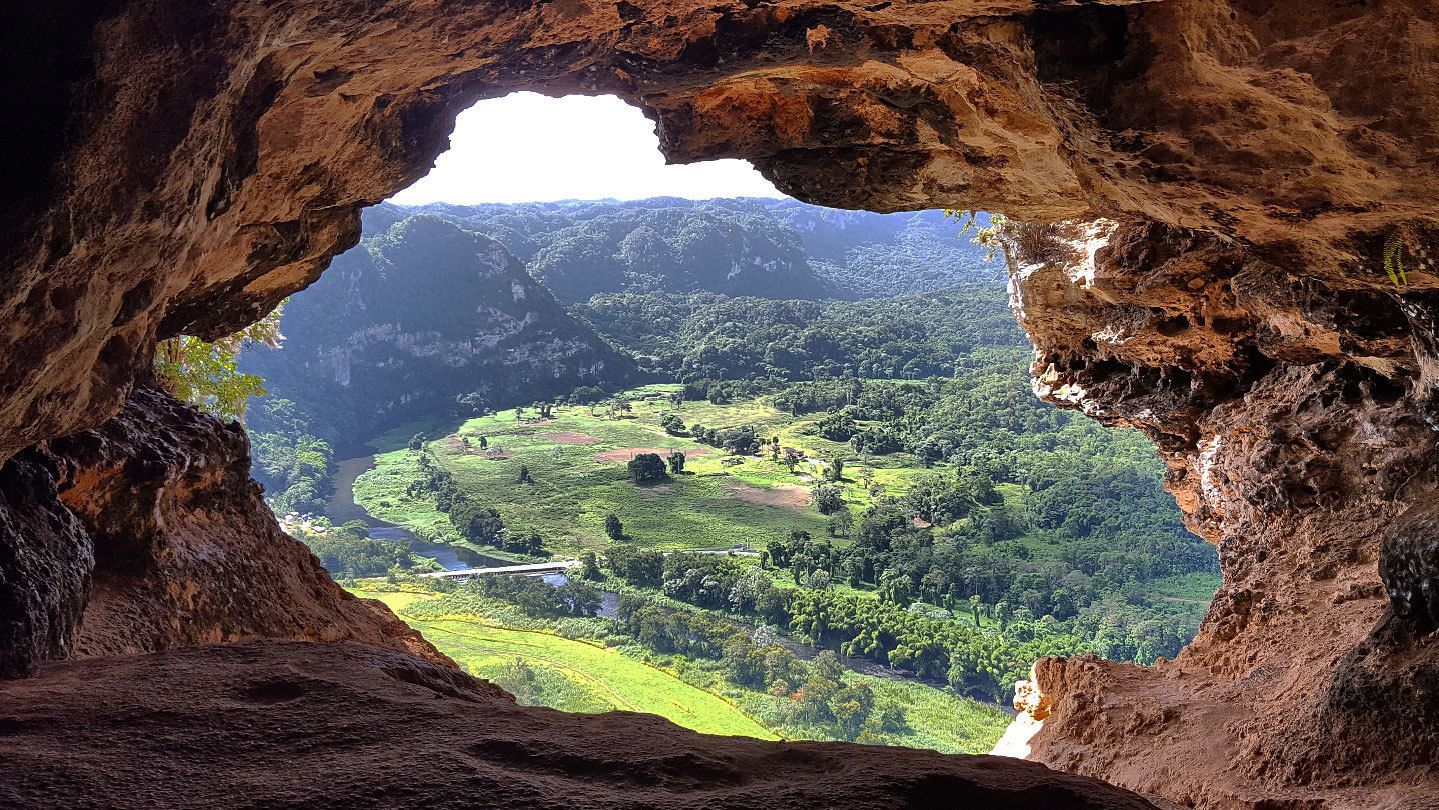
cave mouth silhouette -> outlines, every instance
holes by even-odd
[[[653,125],[633,106],[614,96],[547,96],[524,92],[478,102],[458,115],[448,150],[440,154],[429,173],[386,201],[403,205],[479,206],[585,199],[641,200],[651,197],[652,190],[700,200],[714,196],[713,191],[758,191],[777,198],[783,196],[751,170],[736,170],[738,161],[721,161],[724,174],[690,175],[663,162]],[[573,177],[590,169],[606,153],[616,153],[612,166],[600,166],[591,177]],[[1013,350],[1017,356],[1033,356],[1034,348],[1020,333]],[[575,145],[574,130],[585,131],[594,142]],[[650,176],[635,182],[626,172],[647,171]],[[1017,385],[1010,398],[1034,396]],[[954,239],[969,239],[956,222]],[[550,159],[556,149],[570,149],[568,154]],[[1052,257],[1063,260],[1062,250]],[[1185,633],[1186,645],[1193,635]]]
[[[51,665],[114,686],[123,664],[98,656],[151,650],[198,673],[244,649],[195,643],[260,638],[364,642],[427,654],[423,645],[333,592],[278,535],[243,479],[244,443],[144,389],[156,337],[229,335],[308,283],[358,238],[358,212],[423,176],[463,108],[512,91],[617,95],[645,108],[671,161],[747,158],[785,194],[827,205],[880,211],[973,207],[1067,228],[1087,253],[1071,268],[1023,268],[1015,287],[1046,363],[1040,383],[1106,422],[1137,425],[1160,444],[1174,491],[1202,535],[1219,543],[1225,581],[1196,642],[1177,661],[1141,669],[1076,657],[1036,667],[1034,759],[1186,804],[1210,807],[1421,806],[1435,795],[1437,648],[1416,646],[1405,616],[1394,617],[1376,562],[1403,514],[1439,492],[1429,359],[1414,352],[1435,330],[1398,303],[1423,303],[1433,282],[1419,273],[1398,289],[1383,276],[1385,245],[1433,244],[1439,215],[1433,145],[1439,111],[1431,38],[1439,11],[1432,3],[1166,2],[1065,6],[884,3],[862,6],[589,3],[368,5],[360,12],[337,0],[275,6],[143,2],[90,4],[80,15],[19,8],[10,28],[32,35],[3,86],[27,125],[54,137],[21,136],[6,154],[0,262],[15,281],[0,288],[0,458],[5,459],[4,638],[0,672],[21,674]],[[95,544],[123,551],[131,570],[95,565]],[[536,763],[534,747],[492,745],[486,753]],[[260,666],[327,654],[288,648]],[[556,769],[592,762],[573,750]]]

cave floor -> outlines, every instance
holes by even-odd
[[[0,807],[327,807],[786,808],[1152,808],[1143,798],[1098,781],[1010,758],[942,755],[923,751],[829,743],[781,743],[694,734],[653,716],[624,713],[577,715],[517,705],[496,686],[396,652],[349,644],[267,641],[49,664],[35,677],[0,685]]]

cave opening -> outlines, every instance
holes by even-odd
[[[889,806],[955,799],[1096,807],[1189,806],[1198,808],[1432,806],[1439,674],[1432,632],[1439,442],[1435,442],[1431,249],[1436,207],[1433,3],[1376,2],[902,3],[833,6],[606,2],[203,4],[134,0],[9,30],[24,39],[0,96],[23,101],[3,164],[5,285],[0,285],[0,721],[0,804],[215,805],[217,796],[270,805],[372,803],[688,806]],[[264,443],[156,388],[155,341],[229,336],[296,292],[341,276],[329,261],[362,240],[361,213],[422,176],[461,111],[478,99],[522,89],[619,96],[645,108],[671,161],[748,158],[782,191],[811,203],[887,212],[951,207],[1006,211],[1040,226],[1007,234],[1021,250],[1007,292],[1045,365],[1031,369],[1039,397],[1159,441],[1164,480],[1192,529],[1218,547],[1224,578],[1194,641],[1175,658],[1140,667],[1068,650],[1041,658],[1016,696],[1027,763],[886,748],[696,735],[644,715],[557,713],[509,701],[376,602],[354,598],[275,522],[249,472]],[[701,398],[648,404],[535,402],[499,415],[513,433],[394,435],[393,447],[472,466],[454,477],[458,494],[490,463],[538,509],[566,461],[616,465],[610,504],[580,517],[644,577],[655,524],[697,525],[673,497],[702,474],[723,491],[702,515],[814,508],[774,497],[775,482],[852,490],[863,466],[884,486],[897,472],[870,464],[814,464],[783,449],[855,450],[818,432],[785,443],[772,479],[740,485],[763,455],[725,465],[748,440],[717,416],[740,409],[759,427],[754,398],[706,383]],[[813,564],[820,541],[839,547],[844,527],[815,526],[807,544],[780,528],[781,577],[805,600],[835,594],[898,606],[912,625],[946,621],[929,572],[889,564],[943,547],[944,519],[922,528],[901,511],[853,583]],[[734,311],[707,321],[621,286],[605,323],[556,296],[551,323],[621,336],[588,344],[608,369],[625,364],[624,342],[650,339],[633,372],[731,356],[749,334],[795,324]],[[777,409],[777,416],[902,447],[913,425],[838,413],[874,404],[837,373],[786,381],[837,418]],[[403,248],[438,235],[499,267],[506,255],[439,216],[362,242],[374,266],[437,265],[441,251]],[[771,341],[753,362],[778,369],[908,322],[897,314],[865,329]],[[1018,506],[1010,470],[967,480],[964,520]],[[977,339],[929,345],[922,361],[979,351],[1014,328],[954,302]],[[399,287],[350,319],[423,293],[432,307],[462,309],[458,287]],[[846,640],[920,666],[934,650],[873,632]],[[839,706],[866,741],[923,725]],[[992,536],[967,550],[1035,565],[1049,550]],[[935,392],[889,367],[890,417]],[[533,300],[543,285],[521,262],[518,273],[472,273],[508,285],[509,303]],[[608,450],[669,449],[680,437],[694,444],[679,471],[660,453],[594,462]],[[1092,537],[1133,528],[1136,511],[1056,529]],[[698,647],[664,653],[679,679],[709,677]],[[479,533],[522,524],[470,502],[463,522]],[[362,336],[433,346],[393,319]],[[631,242],[628,258],[675,249],[656,228]],[[584,349],[573,332],[553,335],[537,362]],[[663,643],[669,614],[649,612],[631,629]],[[289,469],[329,467],[319,447],[297,445]],[[556,640],[594,627],[593,616],[555,617]],[[436,505],[448,486],[437,461],[421,483]],[[793,632],[832,636],[837,628],[808,612]],[[641,429],[613,448],[584,442],[622,426]],[[992,660],[977,655],[959,667],[998,682]],[[604,233],[589,225],[568,248],[581,257]],[[765,661],[736,656],[734,673],[769,676]],[[355,371],[333,352],[320,362],[336,380]],[[420,601],[397,572],[390,602]],[[428,373],[393,394],[402,405],[424,390]],[[661,273],[606,276],[663,288]],[[751,563],[716,554],[686,570]],[[834,704],[804,720],[843,726]],[[696,239],[697,257],[723,257],[722,244]],[[658,420],[670,407],[708,414],[701,419]],[[421,492],[394,480],[392,506]],[[634,271],[617,248],[593,257]],[[1008,395],[977,380],[964,396]],[[1085,492],[1099,477],[1045,486]],[[648,507],[626,521],[617,498]],[[479,351],[465,339],[439,356]]]
[[[519,94],[480,102],[458,116],[448,149],[426,176],[364,214],[360,242],[284,306],[279,350],[257,343],[241,355],[240,370],[265,381],[246,413],[256,475],[285,531],[305,542],[343,587],[383,602],[471,673],[495,681],[528,704],[583,711],[639,705],[701,732],[829,738],[984,753],[998,742],[1015,689],[1039,656],[1082,651],[1143,664],[1174,656],[1193,638],[1219,577],[1212,546],[1185,530],[1149,441],[1037,401],[1027,381],[1034,350],[1010,312],[1003,246],[1013,266],[1064,264],[1074,249],[1062,228],[935,211],[884,214],[810,206],[787,197],[742,160],[667,166],[650,120],[618,98]],[[435,616],[467,614],[498,636],[477,645]],[[617,666],[599,693],[566,681],[575,666]],[[642,664],[673,672],[678,659],[690,671],[671,684],[638,676]],[[561,633],[543,654],[523,634]],[[1163,336],[1185,317],[1151,311]],[[877,623],[886,640],[865,648],[862,628]],[[819,610],[830,614],[827,627],[800,631]],[[622,649],[595,662],[588,642]],[[1080,354],[1073,369],[1098,377]]]

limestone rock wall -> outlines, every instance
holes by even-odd
[[[1392,614],[1377,565],[1405,510],[1426,509],[1439,485],[1439,444],[1427,410],[1422,347],[1409,339],[1404,305],[1427,301],[1428,276],[1415,277],[1415,289],[1387,287],[1361,275],[1322,281],[1286,270],[1224,240],[1158,225],[1124,225],[1104,222],[1024,227],[1009,242],[1014,309],[1036,343],[1034,378],[1039,395],[1062,406],[1081,408],[1105,423],[1138,427],[1155,439],[1169,468],[1166,482],[1186,513],[1191,528],[1219,545],[1224,581],[1196,640],[1174,661],[1143,668],[1092,659],[1040,661],[1021,708],[1040,725],[1028,745],[1033,758],[1188,804],[1212,807],[1296,806],[1419,807],[1439,794],[1435,717],[1439,650],[1421,641],[1421,628]]]
[[[304,546],[283,533],[261,498],[261,488],[249,479],[248,442],[240,425],[222,423],[155,390],[138,387],[117,416],[97,429],[57,439],[8,463],[5,489],[9,496],[19,483],[28,483],[29,504],[12,500],[6,507],[30,524],[16,526],[21,554],[20,585],[31,584],[32,599],[13,613],[37,642],[4,646],[0,657],[9,672],[22,671],[47,658],[132,654],[209,643],[275,638],[328,642],[357,641],[402,651],[440,663],[453,664],[377,601],[356,599],[339,588]]]
[[[172,421],[122,411],[158,337],[233,331],[314,280],[334,254],[358,239],[358,212],[421,175],[442,147],[454,113],[481,98],[527,88],[541,93],[612,92],[640,105],[672,160],[748,157],[785,190],[809,201],[880,210],[948,206],[1002,210],[1024,221],[1107,220],[1017,246],[1017,301],[1037,344],[1040,393],[1158,440],[1170,469],[1170,484],[1196,529],[1220,544],[1226,581],[1199,639],[1178,661],[1146,670],[1087,661],[1047,662],[1038,669],[1037,699],[1049,715],[1032,742],[1034,757],[1192,804],[1291,808],[1400,797],[1406,784],[1430,784],[1433,656],[1398,619],[1387,622],[1377,560],[1420,560],[1427,541],[1395,518],[1432,493],[1437,276],[1419,265],[1439,213],[1439,8],[1427,0],[1315,3],[1304,0],[1029,1],[691,3],[686,0],[501,2],[77,0],[6,12],[25,41],[6,50],[0,104],[14,116],[8,149],[0,150],[0,635],[7,675],[78,650],[150,649],[190,641],[273,635],[334,639],[356,608],[320,584],[314,563],[283,543],[243,478],[239,436],[224,439],[211,422]],[[235,587],[289,570],[276,591],[298,600],[280,612],[238,620]],[[1383,275],[1381,254],[1397,240],[1410,255],[1409,286],[1394,290]],[[124,463],[105,453],[109,427],[148,449]],[[226,445],[230,461],[188,457],[188,436]],[[91,461],[61,469],[47,442]],[[1416,594],[1422,577],[1400,575],[1394,595]],[[139,410],[161,418],[168,406],[141,396]],[[142,483],[139,500],[122,497],[121,480]],[[173,624],[179,611],[198,617],[193,628]],[[360,635],[395,643],[372,623]]]

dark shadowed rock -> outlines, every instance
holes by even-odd
[[[0,684],[0,805],[33,808],[86,805],[125,808],[261,807],[591,808],[753,808],[757,810],[829,808],[953,808],[957,810],[1152,810],[1152,804],[1122,789],[1018,760],[845,744],[782,743],[695,734],[654,716],[618,712],[581,716],[519,705],[494,685],[397,653],[354,645],[262,642],[50,665],[36,679]]]
[[[1379,572],[1397,616],[1407,621],[1417,633],[1429,633],[1439,629],[1439,502],[1418,505],[1397,519],[1384,533],[1379,556]]]
[[[94,565],[91,540],[78,519],[61,504],[55,493],[55,463],[45,454],[29,451],[0,465],[0,679],[28,673],[41,661],[69,657],[90,589],[91,571]]]
[[[56,526],[70,528],[64,546],[52,540],[49,545],[73,555],[83,549],[88,564],[89,538],[94,540],[93,592],[89,597],[72,654],[85,657],[154,651],[197,644],[268,637],[330,642],[357,641],[409,652],[441,663],[451,663],[377,601],[357,599],[337,586],[306,547],[284,534],[261,498],[261,488],[249,478],[248,441],[238,423],[223,423],[156,390],[141,388],[133,392],[119,415],[97,429],[50,442],[49,449],[60,469],[59,500],[46,512]],[[30,562],[25,581],[3,583],[6,592],[73,592],[76,564]],[[45,658],[64,657],[69,645],[51,647]],[[82,543],[70,539],[83,523]]]

